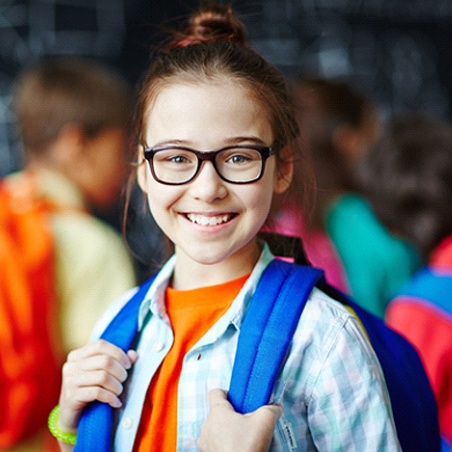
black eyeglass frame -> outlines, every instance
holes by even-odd
[[[167,185],[184,185],[194,180],[197,176],[204,161],[210,161],[219,177],[226,182],[240,185],[253,183],[261,179],[264,173],[267,159],[278,151],[279,147],[274,144],[272,146],[250,145],[233,145],[224,147],[210,151],[200,151],[188,147],[173,145],[149,147],[144,147],[144,158],[149,162],[149,166],[154,179],[160,183]],[[261,155],[262,163],[260,173],[253,179],[245,181],[232,181],[224,177],[219,171],[216,165],[216,157],[218,153],[230,149],[252,149],[257,151]],[[153,159],[154,155],[160,151],[168,150],[169,149],[174,149],[191,152],[197,157],[198,165],[192,177],[183,182],[170,182],[164,181],[158,178],[154,170]]]

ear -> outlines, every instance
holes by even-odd
[[[293,158],[290,151],[289,147],[286,146],[280,150],[280,154],[278,162],[278,166],[276,170],[276,176],[274,184],[274,194],[282,194],[288,189],[291,184],[293,175]]]
[[[144,160],[144,155],[142,147],[140,145],[140,147],[137,154],[138,155],[137,160],[138,158],[137,167],[137,178],[138,184],[141,190],[145,193],[147,193],[147,190],[148,186],[147,181],[149,176],[148,171],[148,166],[145,159]]]
[[[84,145],[86,138],[83,130],[78,124],[66,124],[60,131],[57,137],[49,148],[48,157],[53,164],[60,168],[73,168],[77,166],[83,157]]]

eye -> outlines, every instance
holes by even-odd
[[[236,164],[245,163],[251,160],[248,156],[241,154],[234,154],[227,159],[227,162]]]
[[[170,161],[174,163],[189,163],[189,159],[185,156],[183,155],[179,155],[168,158],[167,160]]]
[[[260,153],[254,149],[250,148],[234,148],[223,152],[226,153],[222,156],[224,162],[228,164],[237,165],[242,165],[251,164],[261,160]]]
[[[159,151],[154,155],[154,163],[159,164],[189,165],[196,163],[196,156],[191,152],[179,149],[167,149]]]

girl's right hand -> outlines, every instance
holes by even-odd
[[[81,414],[86,405],[94,400],[106,403],[115,408],[119,408],[122,404],[119,397],[123,390],[123,383],[127,377],[127,372],[137,360],[138,355],[134,350],[130,350],[126,353],[116,346],[104,340],[99,340],[83,347],[70,352],[66,362],[63,367],[63,380],[59,403],[60,407],[59,426],[63,431],[76,431]]]
[[[201,452],[232,452],[236,451],[249,452],[263,452],[269,449],[276,423],[284,411],[281,405],[266,405],[251,413],[243,415],[236,412],[228,400],[226,392],[220,389],[212,389],[208,394],[210,410],[208,417],[201,427],[201,434],[197,442],[197,444]]]

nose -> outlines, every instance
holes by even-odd
[[[227,193],[227,189],[224,181],[220,177],[211,161],[204,161],[201,166],[196,178],[190,183],[190,192],[193,197],[203,200],[207,202],[211,202],[217,199],[221,199],[225,197]]]

